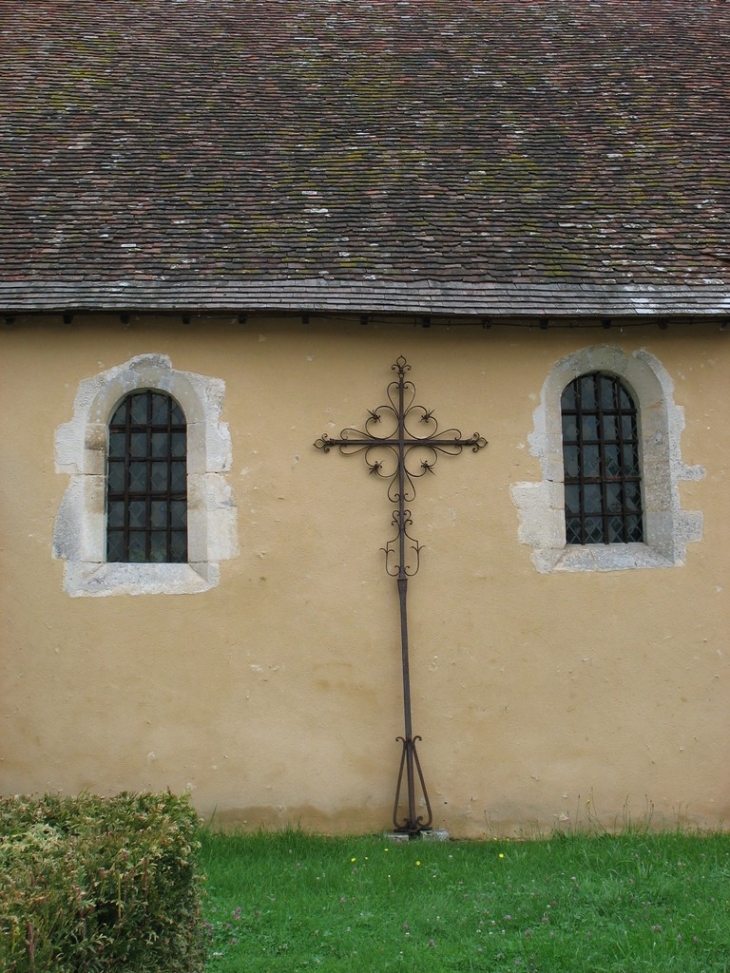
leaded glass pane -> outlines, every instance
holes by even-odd
[[[615,516],[608,519],[608,539],[609,543],[623,542],[623,532],[624,524],[622,518]]]
[[[585,526],[586,540],[585,542],[589,544],[594,543],[600,543],[604,540],[603,533],[603,522],[601,517],[587,516],[584,521]]]
[[[639,472],[638,461],[638,454],[635,445],[631,444],[623,446],[623,463],[625,474],[629,476],[638,476]]]
[[[155,493],[166,492],[168,483],[168,463],[155,462],[151,464],[151,490]]]
[[[157,425],[167,425],[170,411],[170,400],[167,395],[157,394],[152,394],[152,424]]]
[[[619,385],[619,396],[620,406],[622,410],[634,410],[635,408],[633,401],[627,390],[621,385]]]
[[[142,531],[129,531],[129,561],[138,562],[144,562],[146,559],[146,533]]]
[[[131,420],[134,425],[143,425],[147,423],[148,401],[148,397],[146,393],[131,395]]]
[[[566,512],[569,514],[578,514],[581,512],[580,493],[580,487],[577,485],[565,485],[565,496]]]
[[[643,534],[641,518],[639,515],[631,515],[626,519],[627,535],[627,540],[630,542],[639,542],[643,540]]]
[[[596,404],[594,375],[588,375],[580,379],[580,402],[582,410],[591,410],[595,408]]]
[[[186,527],[187,519],[187,504],[183,501],[173,501],[171,505],[171,526],[178,529]]]
[[[602,420],[602,433],[604,441],[615,441],[618,437],[618,423],[616,415],[604,414]]]
[[[129,407],[129,399],[125,399],[117,408],[110,422],[110,428],[119,426],[124,427],[126,423],[126,418]]]
[[[625,484],[624,491],[624,502],[627,510],[631,512],[640,512],[641,498],[640,483],[629,482]]]
[[[171,453],[173,457],[184,457],[186,454],[186,436],[185,432],[172,432],[172,444]]]
[[[160,532],[153,532],[150,536],[150,561],[154,563],[161,563],[174,560],[174,558],[168,558],[167,538],[166,533]]]
[[[130,456],[137,458],[144,458],[147,456],[148,446],[148,437],[146,432],[132,432],[130,438]]]
[[[600,403],[602,409],[611,410],[615,408],[615,383],[607,376],[600,376]]]
[[[174,531],[171,535],[171,560],[175,562],[185,561],[187,554],[187,544],[186,533],[182,531]]]
[[[567,476],[577,476],[579,472],[579,446],[566,445],[564,448],[564,458],[565,472]]]
[[[601,489],[600,485],[586,485],[584,489],[584,508],[587,513],[600,513],[602,509],[602,502]]]
[[[137,500],[129,503],[129,523],[130,529],[141,528],[143,529],[146,525],[147,517],[147,506],[145,502]]]
[[[153,528],[166,528],[168,520],[168,501],[152,500],[150,504],[150,526]]]
[[[107,541],[107,560],[110,562],[118,562],[123,560],[124,548],[124,535],[122,531],[109,531]]]
[[[604,449],[604,463],[605,467],[604,471],[607,476],[612,477],[620,475],[621,468],[620,463],[620,448],[616,445],[607,445]]]
[[[115,462],[109,464],[108,477],[108,487],[111,492],[123,491],[125,483],[125,468],[123,464]]]
[[[185,425],[185,417],[180,406],[176,402],[172,401],[171,420],[171,425]]]
[[[563,435],[564,442],[571,442],[576,440],[578,435],[578,429],[576,416],[572,415],[563,415],[562,419]]]
[[[151,436],[151,454],[154,458],[166,456],[169,451],[169,435],[165,432],[153,432]],[[184,451],[185,435],[183,432],[182,434],[173,434],[182,436]]]
[[[147,464],[143,462],[131,462],[129,465],[129,488],[131,492],[141,492],[146,491],[148,484],[148,473]]]
[[[124,518],[125,506],[123,501],[110,501],[108,507],[108,523],[109,527],[124,527]]]
[[[122,457],[125,455],[126,439],[124,432],[120,431],[112,430],[109,435],[109,457]]]
[[[583,447],[582,454],[582,458],[583,476],[591,478],[600,476],[600,453],[598,445],[589,445]]]
[[[576,409],[576,392],[575,383],[572,382],[564,389],[561,400],[561,407],[563,411],[568,411]]]
[[[581,520],[577,517],[571,517],[566,519],[566,542],[569,544],[582,544],[581,529]]]
[[[636,420],[634,415],[623,415],[621,418],[621,423],[622,437],[626,440],[630,440],[638,438]]]
[[[598,417],[595,415],[584,415],[581,422],[581,432],[583,440],[598,440]]]
[[[183,462],[174,462],[171,464],[172,468],[171,490],[175,495],[185,489],[186,473],[186,464]]]
[[[570,517],[566,519],[566,542],[569,544],[578,544],[582,543],[581,532],[581,520],[577,517]]]
[[[616,483],[607,483],[605,488],[606,494],[606,507],[608,512],[613,513],[617,513],[621,511],[622,507],[622,488],[620,484]]]

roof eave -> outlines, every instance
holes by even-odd
[[[147,281],[129,280],[101,281],[21,281],[0,283],[0,312],[7,313],[67,311],[184,311],[203,313],[258,311],[413,314],[471,317],[601,317],[642,317],[667,316],[716,317],[730,314],[730,284],[712,281],[698,286],[599,285],[575,283],[472,283],[425,280],[403,282],[375,280],[339,280],[315,278],[303,279]]]

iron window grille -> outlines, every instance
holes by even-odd
[[[142,390],[129,394],[117,408],[110,422],[107,473],[107,561],[115,562],[183,563],[187,561],[187,448],[185,416],[180,406],[169,394],[156,390]]]
[[[631,395],[616,376],[595,372],[575,378],[564,390],[561,398],[565,497],[566,543],[579,545],[643,542],[643,525],[637,408]]]

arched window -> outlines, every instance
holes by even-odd
[[[70,477],[54,526],[54,556],[65,559],[64,588],[71,596],[190,594],[206,591],[220,583],[219,562],[238,555],[237,508],[224,473],[231,468],[231,442],[227,424],[220,420],[225,388],[222,380],[175,369],[167,355],[145,354],[79,382],[72,418],[56,431],[56,469]]]
[[[179,404],[168,393],[148,389],[135,392],[125,397],[116,409],[109,424],[109,443],[107,473],[107,562],[183,563],[187,561],[187,452],[185,416]]]
[[[699,479],[706,474],[702,467],[684,464],[679,444],[684,423],[683,409],[674,402],[673,380],[659,361],[644,348],[629,354],[615,345],[595,345],[579,349],[555,362],[544,382],[539,404],[533,413],[534,427],[528,438],[531,453],[540,460],[541,480],[515,483],[510,490],[519,514],[519,540],[532,548],[533,563],[539,572],[570,571],[609,571],[676,566],[685,562],[688,543],[702,537],[702,513],[682,509],[679,482]]]
[[[629,391],[616,376],[594,372],[577,377],[562,392],[561,403],[564,470],[566,544],[602,544],[643,542],[643,527],[637,407]]]

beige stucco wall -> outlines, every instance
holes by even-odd
[[[392,363],[402,353],[412,366],[418,402],[434,408],[441,425],[486,436],[487,450],[439,460],[436,475],[420,481],[412,531],[424,546],[420,571],[409,589],[414,720],[436,825],[455,835],[532,834],[600,819],[608,826],[653,815],[653,822],[725,826],[730,819],[729,439],[730,346],[727,335],[710,326],[597,330],[430,328],[273,319],[165,321],[78,316],[70,326],[55,318],[22,321],[0,332],[0,638],[0,791],[189,789],[201,814],[222,824],[298,825],[324,831],[371,831],[389,828],[402,728],[397,596],[379,550],[392,532],[384,482],[368,475],[362,459],[314,450],[316,437],[362,423],[367,409],[383,402]],[[220,563],[221,583],[209,591],[187,595],[71,597],[63,589],[64,562],[52,559],[52,529],[69,477],[54,470],[54,431],[71,418],[79,382],[146,352],[169,355],[174,368],[224,380],[223,420],[229,424],[234,462],[228,478],[237,508],[239,556]],[[601,341],[654,354],[674,381],[676,403],[686,411],[681,458],[706,469],[705,477],[680,484],[683,507],[704,514],[703,540],[689,544],[684,566],[620,572],[538,574],[528,547],[518,542],[519,517],[509,488],[542,475],[528,444],[543,382],[558,358]]]

